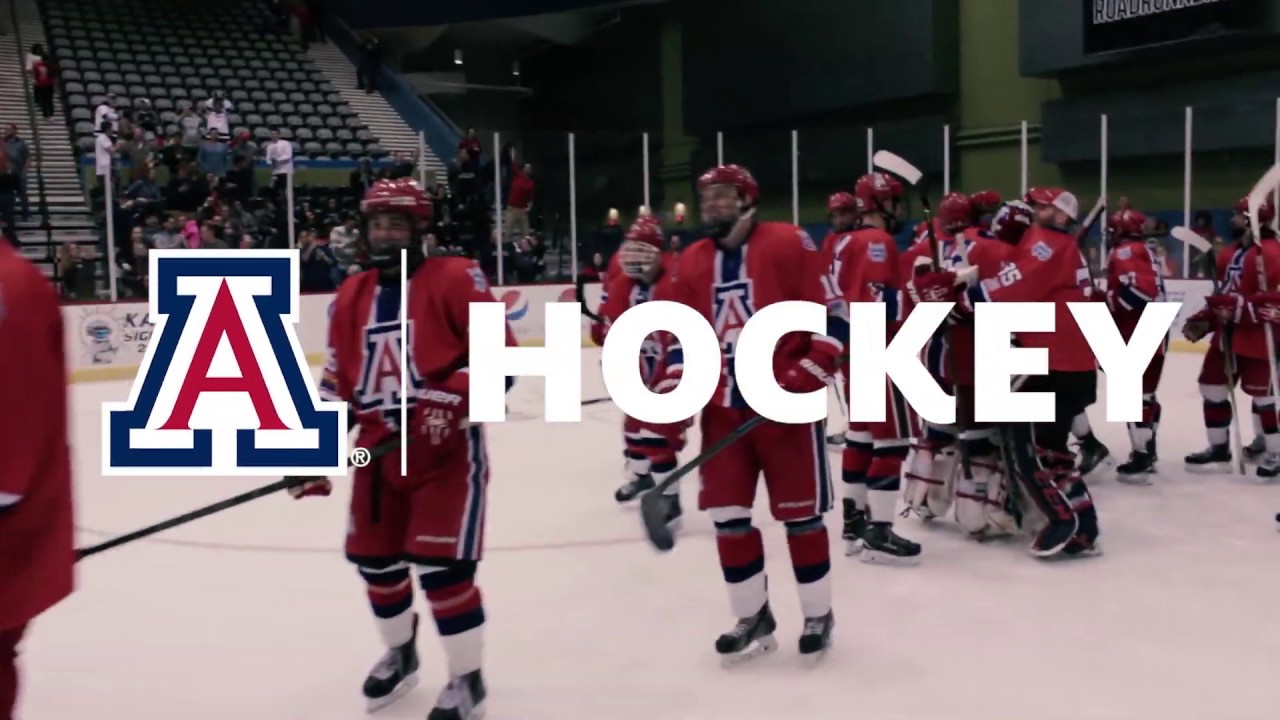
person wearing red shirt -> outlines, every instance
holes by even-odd
[[[35,45],[32,49],[30,67],[32,77],[34,97],[44,119],[52,118],[54,111],[53,101],[56,78],[56,68],[40,45]]]
[[[0,354],[0,407],[26,410],[0,414],[0,528],[0,651],[0,720],[13,719],[18,691],[17,647],[31,621],[72,592],[74,567],[71,466],[67,440],[67,396],[64,375],[63,325],[56,291],[37,269],[8,246],[0,242],[0,346],[11,350]]]
[[[529,216],[533,201],[535,186],[532,176],[532,166],[526,163],[516,171],[511,181],[507,203],[506,226],[509,236],[513,238],[523,237],[531,232]]]

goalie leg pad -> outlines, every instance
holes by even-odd
[[[951,506],[955,474],[959,458],[952,436],[931,426],[925,438],[913,441],[903,475],[904,481],[904,500],[907,506],[925,518],[941,517],[946,515]]]

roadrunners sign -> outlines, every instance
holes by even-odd
[[[156,250],[150,254],[150,316],[156,327],[127,402],[103,403],[103,470],[104,475],[225,476],[330,475],[346,473],[346,409],[343,403],[321,401],[293,326],[299,319],[299,261],[297,253],[288,250],[220,251]]]

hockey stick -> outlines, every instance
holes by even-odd
[[[1237,376],[1231,340],[1232,326],[1224,324],[1217,337],[1223,356],[1223,370],[1227,385],[1227,394],[1235,431],[1228,433],[1232,447],[1231,449],[1237,473],[1243,476],[1246,472],[1243,449],[1243,432],[1242,419],[1238,411],[1236,396]],[[1212,280],[1214,295],[1219,295],[1226,291],[1226,280],[1219,281],[1216,254],[1207,252],[1205,258],[1209,275]]]
[[[676,469],[660,483],[641,498],[640,513],[648,539],[655,549],[661,552],[669,551],[675,547],[675,537],[666,522],[665,509],[662,499],[663,493],[682,478],[695,470],[765,421],[766,417],[758,415],[746,421],[688,462]]]
[[[1184,226],[1178,226],[1170,229],[1170,235],[1177,240],[1185,245],[1196,249],[1203,253],[1207,253],[1211,251],[1212,247],[1210,243],[1192,229]]]
[[[1254,186],[1249,194],[1247,202],[1250,216],[1250,225],[1255,241],[1259,241],[1261,237],[1260,230],[1260,222],[1258,218],[1258,209],[1266,199],[1280,183],[1280,165],[1273,165]]]
[[[881,150],[873,155],[873,164],[898,176],[913,186],[918,184],[923,175],[919,169],[904,159],[892,153]],[[921,189],[920,197],[930,250],[930,255],[934,271],[942,271],[944,267],[941,245],[935,233],[932,213],[927,194]],[[970,431],[967,420],[957,406],[956,429],[957,446],[963,475],[966,481],[973,481],[972,463],[967,441]],[[954,353],[947,352],[948,371],[953,380],[953,397],[958,401],[959,390],[954,381],[957,376]],[[946,331],[954,338],[954,328]],[[954,347],[954,340],[950,344]]]

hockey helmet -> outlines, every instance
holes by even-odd
[[[702,174],[697,181],[697,188],[700,193],[714,186],[725,185],[735,187],[744,208],[754,207],[759,198],[759,186],[750,171],[739,165],[732,164],[713,167]]]
[[[400,259],[399,250],[408,248],[414,265],[423,256],[422,236],[433,215],[431,202],[419,185],[410,178],[378,180],[367,190],[361,204],[361,210],[365,218],[366,228],[363,234],[372,266],[384,270],[399,266]],[[375,222],[375,218],[393,215],[403,216],[409,220],[408,227],[398,227],[391,223],[385,224]]]
[[[887,203],[900,201],[904,194],[904,188],[900,181],[887,173],[879,172],[874,172],[863,175],[857,180],[853,194],[856,202],[856,208],[859,213],[865,214],[873,212],[890,213]]]
[[[973,206],[970,197],[960,192],[951,192],[944,197],[939,204],[937,212],[937,217],[942,227],[949,232],[968,226],[972,222]]]
[[[658,221],[650,216],[638,218],[629,228],[619,252],[619,262],[625,275],[634,278],[642,278],[646,277],[665,248],[665,239],[663,231]]]
[[[1275,207],[1271,194],[1268,194],[1261,204],[1258,207],[1258,216],[1257,220],[1260,225],[1269,225],[1276,218]],[[1249,219],[1248,200],[1247,196],[1237,201],[1234,206],[1234,211]]]

